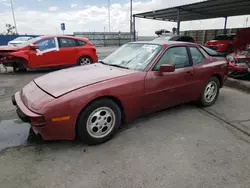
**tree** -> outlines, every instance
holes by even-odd
[[[15,31],[15,26],[13,26],[10,24],[6,24],[5,27],[6,27],[6,31],[3,33],[1,34],[8,35],[17,35],[17,33]]]

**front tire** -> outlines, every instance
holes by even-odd
[[[93,61],[90,57],[84,56],[82,58],[81,56],[77,62],[77,65],[82,66],[87,65],[93,63]]]
[[[119,107],[116,103],[109,99],[101,99],[93,102],[84,109],[79,116],[77,123],[77,134],[80,139],[84,142],[89,145],[94,145],[103,143],[111,139],[114,135],[119,127],[121,123],[121,111]]]
[[[205,85],[201,94],[200,100],[200,104],[204,107],[208,107],[214,104],[217,99],[219,95],[220,86],[220,82],[219,82],[218,78],[213,76],[209,79],[208,80]]]

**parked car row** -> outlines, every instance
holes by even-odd
[[[3,65],[7,67],[9,66],[14,68],[14,70],[26,71],[28,69],[33,69],[53,67],[57,67],[77,65],[85,65],[93,63],[99,61],[96,52],[96,48],[89,40],[82,38],[73,37],[65,36],[42,36],[40,37],[33,38],[23,43],[12,46],[0,46],[0,61]]]
[[[65,69],[47,74],[33,80],[12,97],[12,102],[17,108],[17,115],[25,122],[30,123],[33,132],[42,136],[46,140],[71,140],[78,137],[88,144],[100,144],[112,138],[123,122],[127,122],[141,115],[167,108],[179,104],[195,101],[204,106],[211,106],[217,99],[228,73],[228,63],[225,58],[215,51],[195,43],[175,41],[158,40],[145,42],[131,42],[124,45],[107,57],[97,63],[91,64],[97,60],[96,51],[93,45],[86,40],[70,37],[52,36],[54,37],[43,37],[32,40],[21,47],[2,51],[7,54],[8,60],[13,63],[13,58],[23,58],[30,67],[38,67],[51,65],[78,64],[89,65]],[[81,57],[89,57],[88,62]]]

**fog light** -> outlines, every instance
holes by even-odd
[[[31,125],[36,126],[40,127],[38,126],[44,126],[46,123],[46,121],[44,117],[42,116],[40,117],[31,117],[30,120]]]

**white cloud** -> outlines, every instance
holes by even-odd
[[[65,33],[71,34],[78,31],[103,31],[105,26],[107,32],[108,26],[108,13],[107,6],[92,6],[88,5],[83,8],[85,9],[76,10],[70,9],[61,11],[58,7],[50,7],[48,11],[21,10],[16,7],[15,10],[16,20],[19,33],[38,34],[58,34],[60,31],[60,23],[64,22],[66,25],[66,29]],[[123,4],[113,3],[111,7],[111,31],[115,31],[128,32],[130,27],[129,25],[130,15],[129,9],[130,7],[129,2]],[[141,12],[158,9],[166,7],[179,5],[196,2],[201,0],[152,0],[144,2],[138,1],[133,3],[133,13]],[[171,30],[177,24],[175,23],[142,19],[136,18],[136,29],[140,35],[154,35],[155,30],[162,29],[167,29]],[[202,29],[223,28],[224,19],[217,19],[215,20],[211,20],[187,22],[181,23],[181,30],[198,29]],[[4,31],[5,27],[5,23],[13,23],[11,9],[7,12],[0,12],[0,33]],[[245,17],[241,16],[237,17],[228,18],[228,27],[242,27]],[[1,3],[4,0],[0,0]]]
[[[11,6],[10,1],[8,0],[0,0],[0,4],[3,4],[5,6]]]
[[[71,8],[75,8],[78,7],[78,4],[71,4],[71,6],[70,4]]]
[[[57,11],[58,9],[58,7],[54,6],[52,6],[48,8],[48,10],[54,12],[52,11]]]

